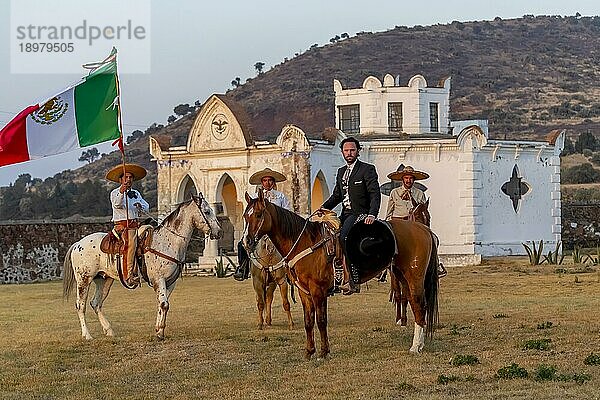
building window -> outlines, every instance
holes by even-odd
[[[430,120],[430,132],[439,132],[438,104],[439,103],[435,103],[431,102],[430,104],[429,102]]]
[[[388,103],[388,124],[390,132],[402,132],[402,123],[403,117],[402,106],[403,102],[395,102],[391,103]]]
[[[339,106],[339,129],[347,134],[358,134],[360,131],[360,105],[348,105],[346,106]]]

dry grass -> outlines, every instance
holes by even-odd
[[[61,298],[61,282],[3,286],[0,292],[0,399],[206,398],[225,399],[252,398],[384,399],[393,398],[430,399],[454,398],[461,399],[600,399],[600,365],[584,365],[584,359],[592,353],[600,354],[600,272],[556,275],[552,266],[530,267],[524,258],[488,261],[484,266],[452,268],[441,283],[440,324],[433,342],[427,343],[424,354],[413,356],[407,352],[412,339],[412,328],[403,329],[394,325],[392,308],[388,301],[388,284],[370,283],[367,291],[350,297],[336,296],[330,299],[329,321],[332,355],[327,361],[303,361],[304,332],[301,319],[301,304],[292,307],[297,329],[288,332],[280,300],[276,299],[273,327],[261,332],[255,329],[255,304],[250,282],[239,283],[229,279],[187,278],[180,282],[172,297],[166,340],[161,342],[152,339],[155,309],[153,292],[147,288],[132,293],[115,286],[105,306],[117,334],[116,338],[104,338],[93,311],[88,318],[94,341],[81,341],[79,326],[72,302],[64,304]],[[499,380],[493,377],[499,369],[517,363],[532,375],[540,364],[555,365],[559,374],[588,374],[592,379],[580,385],[574,382],[537,382],[532,379]],[[523,350],[525,341],[551,338],[550,350]],[[458,355],[476,356],[479,364],[452,366],[450,360]]]

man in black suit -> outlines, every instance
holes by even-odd
[[[351,136],[341,141],[340,148],[346,164],[337,170],[335,189],[331,196],[325,201],[321,207],[330,210],[342,202],[340,240],[344,256],[344,267],[350,276],[350,280],[341,287],[345,295],[360,291],[358,268],[354,265],[347,266],[345,262],[346,256],[346,245],[345,240],[351,228],[361,214],[367,214],[364,224],[372,224],[379,211],[381,199],[377,173],[374,165],[362,162],[358,159],[361,146],[358,140]]]

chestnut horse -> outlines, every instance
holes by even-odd
[[[396,324],[406,328],[407,322],[407,312],[408,302],[407,289],[403,290],[401,282],[391,270],[390,276],[391,288],[391,294],[390,299],[396,307]],[[413,198],[413,208],[410,213],[408,219],[411,221],[418,222],[430,227],[431,216],[428,210],[429,199],[424,203],[417,204]],[[435,241],[437,248],[438,241],[436,236]]]
[[[247,250],[252,251],[261,237],[267,235],[288,264],[288,274],[299,289],[304,311],[304,319],[306,335],[305,357],[309,358],[315,353],[314,328],[315,318],[321,337],[321,346],[318,357],[325,357],[330,353],[327,329],[327,292],[334,284],[333,256],[328,256],[326,242],[331,239],[324,237],[321,223],[309,221],[292,212],[288,211],[265,200],[261,192],[255,200],[246,194],[247,206],[244,213],[246,224],[246,232],[243,240]],[[398,245],[399,253],[395,258],[392,267],[398,277],[402,276],[407,285],[409,300],[415,314],[415,333],[410,352],[420,352],[424,345],[424,332],[432,336],[437,316],[437,251],[433,244],[432,232],[424,225],[409,221],[393,221],[392,226]],[[368,276],[361,276],[361,283],[369,280],[384,268]]]
[[[282,257],[268,238],[263,235],[251,257],[251,272],[253,285],[256,295],[258,314],[258,322],[257,326],[259,330],[263,330],[264,324],[271,327],[272,317],[272,304],[276,287],[279,286],[282,302],[282,306],[287,316],[288,326],[291,331],[294,327],[294,323],[292,318],[288,296],[288,290],[289,286],[287,280],[286,270],[280,262]]]
[[[326,357],[330,353],[327,329],[327,293],[334,283],[333,258],[328,256],[323,241],[321,223],[309,221],[292,212],[277,206],[265,200],[263,192],[259,191],[257,199],[253,199],[246,193],[247,206],[244,213],[244,218],[246,222],[246,233],[243,239],[249,254],[253,251],[262,236],[267,235],[286,262],[288,275],[294,284],[298,287],[304,313],[304,321],[306,336],[305,358],[310,359],[315,352],[314,327],[316,321],[320,333],[321,345],[319,353],[320,358]],[[308,253],[301,258],[295,259],[301,253]]]

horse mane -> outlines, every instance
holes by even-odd
[[[275,214],[275,218],[279,221],[278,227],[283,235],[290,238],[295,238],[299,236],[306,225],[306,232],[310,235],[312,239],[316,238],[320,231],[319,227],[319,223],[315,222],[309,221],[295,213],[272,203],[267,203],[273,207]]]
[[[161,228],[168,225],[174,220],[178,217],[179,213],[180,212],[183,205],[185,205],[189,204],[192,200],[193,199],[189,199],[189,200],[179,203],[176,209],[171,212],[158,226],[155,230],[156,231],[157,231]]]

